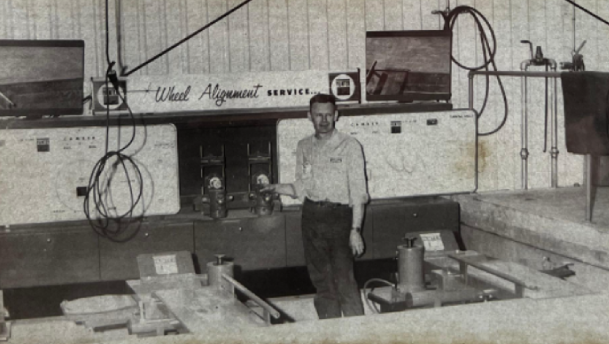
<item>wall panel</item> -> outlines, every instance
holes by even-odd
[[[209,31],[210,73],[226,73],[230,71],[230,59],[228,23],[228,19],[226,17],[208,29]],[[225,0],[207,0],[208,10],[208,17],[210,22],[215,20],[227,11],[227,4]]]
[[[262,1],[253,1],[248,4],[248,16],[247,21],[249,36],[249,60],[250,70],[255,71],[267,71],[271,70],[270,63],[270,38],[269,15],[268,0]]]
[[[365,31],[380,31],[386,29],[385,16],[385,11],[384,4],[383,0],[365,0],[364,4],[365,18]]]
[[[348,69],[348,33],[347,10],[347,0],[327,0],[328,35],[328,46],[329,62],[328,69],[340,71]]]
[[[496,135],[498,143],[497,150],[498,171],[497,172],[497,189],[511,189],[514,183],[514,176],[519,172],[516,168],[519,148],[514,140],[514,131],[513,122],[516,115],[511,108],[510,100],[513,96],[513,91],[519,87],[519,78],[510,78],[502,77],[501,81],[508,96],[508,110],[507,117],[503,126]],[[513,50],[511,45],[512,39],[511,12],[511,1],[495,0],[493,3],[493,16],[494,28],[497,40],[497,51],[495,59],[498,70],[512,70],[512,56]],[[495,128],[499,126],[506,116],[501,91],[495,77],[491,79],[492,90],[491,101],[494,105],[495,117]]]
[[[243,6],[228,17],[228,22],[229,56],[229,72],[243,72],[251,70],[249,53],[250,43],[248,19],[249,18],[247,6]],[[232,9],[239,5],[242,1],[240,0],[228,0],[228,10]]]
[[[346,8],[347,14],[347,31],[348,39],[347,52],[348,50],[347,60],[348,68],[351,69],[361,68],[362,74],[365,75],[365,41],[366,23],[365,0],[346,0],[347,2]]]
[[[308,8],[308,23],[309,39],[310,61],[310,65],[309,69],[316,70],[328,70],[329,66],[329,47],[330,43],[328,39],[328,1],[332,0],[307,0]]]
[[[73,3],[64,4],[62,8],[59,8],[59,0],[52,0],[51,13],[49,19],[53,26],[52,37],[57,38],[67,39],[72,37],[73,29]],[[60,18],[60,12],[62,12],[61,19]]]
[[[183,1],[167,0],[161,0],[161,10],[162,16],[161,21],[162,25],[161,27],[163,32],[161,41],[162,43],[161,51],[166,49],[174,44],[184,37],[184,29],[183,25],[186,21]],[[187,63],[184,59],[187,47],[185,44],[175,48],[167,54],[165,60],[167,73],[173,75],[177,75],[187,71],[186,67]]]
[[[124,66],[128,70],[137,67],[144,59],[144,54],[140,52],[142,44],[141,35],[142,37],[141,30],[142,12],[137,10],[142,7],[141,0],[132,0],[134,1],[123,2],[121,6],[122,16],[122,58]],[[141,72],[136,72],[137,74],[141,74]]]
[[[310,42],[309,23],[308,0],[287,0],[288,4],[288,20],[289,44],[290,70],[307,70],[311,68],[310,55]]]
[[[445,1],[433,0],[421,0],[421,8],[422,30],[436,30],[441,28],[440,23],[443,22],[440,15],[435,15],[431,13],[432,11],[441,9],[440,10],[444,9],[445,5],[438,4]]]
[[[384,14],[385,30],[403,30],[404,25],[403,20],[404,20],[403,13],[403,4],[402,0],[384,0],[383,3],[384,10]]]
[[[404,30],[418,30],[422,29],[421,12],[421,0],[403,0],[402,4],[403,26]]]
[[[605,70],[609,69],[609,43],[607,42],[609,39],[609,26],[599,22],[597,22],[598,27],[597,36],[597,40],[595,43],[598,48],[598,70]],[[609,21],[609,4],[604,0],[597,0],[596,13],[601,17],[608,21]]]
[[[521,142],[521,131],[522,95],[521,82],[520,78],[510,78],[511,86],[507,96],[509,101],[510,111],[510,116],[508,120],[512,128],[514,146],[516,149],[512,156],[513,159],[511,165],[514,170],[513,179],[514,183],[512,187],[516,189],[521,188],[521,160],[520,156]],[[511,0],[511,17],[512,35],[511,39],[512,55],[512,61],[511,70],[520,71],[520,64],[523,60],[528,59],[528,48],[519,42],[525,39],[529,39],[528,14],[528,6],[527,1]]]
[[[453,43],[453,54],[457,56],[460,63],[464,65],[472,67],[475,65],[476,57],[475,53],[476,51],[475,28],[474,23],[470,16],[461,16],[457,21],[454,31],[458,37]],[[457,107],[461,108],[468,107],[468,79],[466,71],[453,64],[453,73],[458,75],[458,81],[456,85],[453,85],[453,89],[459,89],[458,94],[454,97],[453,102]],[[470,6],[474,5],[474,0],[460,0],[456,5]],[[480,105],[476,102],[473,107],[480,110]],[[476,95],[481,91],[477,88]],[[458,51],[457,55],[454,53],[456,48]]]
[[[476,87],[479,90],[477,99],[477,103],[481,105],[485,98],[482,93],[488,84],[489,92],[487,103],[484,112],[479,123],[479,131],[482,133],[487,133],[496,129],[499,124],[499,119],[503,117],[503,113],[500,100],[497,96],[497,86],[495,78],[487,78],[478,77]],[[479,147],[481,152],[484,152],[483,161],[485,170],[480,176],[479,180],[482,189],[488,189],[492,190],[497,189],[500,151],[501,153],[504,147],[499,147],[497,134],[479,137]],[[494,3],[490,1],[476,0],[474,6],[489,22],[492,28],[494,26]],[[485,59],[482,46],[479,42],[481,36],[480,32],[476,29],[476,42],[475,46],[476,56],[475,66],[479,66],[484,65],[486,59],[490,59],[488,54]],[[490,44],[492,45],[492,38],[489,36]],[[488,70],[492,70],[492,66],[488,66]],[[500,58],[498,55],[494,58]]]
[[[197,74],[209,72],[209,51],[208,47],[209,37],[209,32],[206,30],[201,32],[188,41],[184,46],[187,64],[185,73],[192,74]],[[184,0],[183,8],[186,14],[184,18],[184,36],[190,35],[204,26],[208,23],[206,0]]]
[[[162,1],[154,0],[142,0],[142,9],[144,45],[143,49],[146,54],[145,60],[152,57],[160,52],[166,47],[165,42],[166,32],[164,32],[163,12],[162,7],[164,5]],[[143,74],[157,75],[158,74],[167,74],[168,70],[167,55],[166,55],[147,65]]]
[[[290,70],[290,50],[289,37],[290,28],[288,22],[288,0],[267,0],[267,5],[269,9],[269,43],[270,65],[270,69],[274,71]]]

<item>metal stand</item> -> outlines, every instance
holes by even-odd
[[[557,79],[561,77],[561,72],[551,71],[553,72],[503,71],[469,71],[469,103],[470,109],[473,109],[473,79],[475,75],[504,76],[520,76],[523,80],[522,86],[523,92],[523,121],[522,148],[521,152],[522,160],[522,185],[525,190],[527,187],[527,158],[528,158],[526,129],[527,115],[526,104],[527,106],[526,93],[526,78],[530,77],[545,78],[554,78],[553,94],[552,119],[551,123],[552,137],[551,142],[552,146],[550,151],[552,159],[551,172],[552,187],[556,188],[558,183],[557,172],[557,161],[559,152],[557,148],[558,127],[557,122]],[[591,223],[593,209],[595,186],[593,181],[594,177],[593,168],[596,157],[589,155],[585,155],[586,177],[586,209],[585,220]]]
[[[546,87],[545,91],[546,103],[545,115],[548,119],[548,108],[551,121],[551,144],[552,146],[550,151],[552,160],[551,167],[551,188],[557,188],[557,160],[559,152],[557,148],[557,80],[555,77],[552,90],[547,87],[547,76],[546,78]],[[522,112],[521,135],[521,142],[522,148],[520,153],[522,161],[521,171],[522,169],[521,181],[523,189],[528,189],[528,159],[529,155],[528,146],[528,93],[527,76],[525,75],[521,78],[522,88]],[[558,67],[556,63],[553,59],[544,59],[547,73],[548,65],[554,73]],[[526,60],[521,63],[521,71],[526,72],[529,66],[533,65],[533,60]],[[553,97],[553,101],[547,101]],[[552,96],[547,95],[550,91]],[[544,150],[545,152],[545,143]]]

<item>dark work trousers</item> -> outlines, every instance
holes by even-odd
[[[364,315],[364,311],[359,290],[353,274],[353,255],[349,245],[349,241],[352,219],[352,208],[346,205],[321,205],[306,199],[303,206],[302,215],[302,233],[306,263],[310,278],[317,291],[314,303],[317,312],[320,319],[341,317],[341,311],[344,316]]]

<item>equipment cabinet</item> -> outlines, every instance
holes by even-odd
[[[133,238],[125,242],[114,242],[97,235],[88,224],[82,222],[50,225],[40,225],[0,231],[0,288],[13,288],[90,282],[134,279],[140,277],[136,257],[141,254],[175,251],[186,251],[194,253],[198,273],[206,273],[206,263],[214,260],[216,254],[223,254],[239,268],[245,270],[260,270],[278,268],[304,266],[305,262],[302,240],[301,210],[295,208],[276,212],[270,216],[258,217],[246,211],[234,211],[228,218],[216,220],[187,217],[168,219],[146,219]],[[442,230],[459,231],[459,206],[457,202],[436,198],[415,199],[375,202],[367,206],[362,234],[366,245],[365,254],[357,260],[369,260],[391,258],[395,257],[396,248],[408,232]]]
[[[166,252],[173,251],[185,251],[194,252],[193,237],[193,225],[192,221],[177,222],[166,222],[161,221],[157,222],[143,223],[133,238],[126,242],[114,242],[104,238],[100,238],[100,246],[99,244],[101,280],[118,280],[135,279],[139,278],[139,271],[137,263],[137,256],[141,254]]]
[[[251,270],[286,267],[286,253],[285,214],[277,212],[271,216],[263,217],[247,217],[232,219],[226,219],[218,221],[195,221],[195,251],[201,272],[205,272],[207,262],[214,261],[216,254],[224,254],[228,260],[232,260],[234,264],[244,270]]]
[[[0,232],[0,289],[46,285],[53,285],[99,281],[99,273],[98,236],[88,226],[67,226],[40,227],[36,226],[25,229],[13,229]]]
[[[398,245],[403,244],[403,238],[410,232],[441,230],[448,230],[458,233],[459,229],[459,207],[458,203],[444,199],[427,197],[423,198],[374,202],[366,207],[366,211],[362,233],[365,245],[365,254],[357,259],[364,260],[394,258]],[[301,211],[286,212],[287,266],[300,266],[305,265],[304,253],[302,243]]]
[[[286,212],[286,259],[288,267],[298,266],[302,266],[306,265],[303,246],[302,237],[301,211],[293,211],[289,212]]]
[[[411,199],[389,203],[382,203],[373,205],[373,233],[374,239],[373,246],[375,259],[391,258],[396,256],[396,247],[404,243],[403,238],[411,232],[442,230],[447,230],[459,233],[459,204],[453,201],[439,198],[426,198],[424,199]]]

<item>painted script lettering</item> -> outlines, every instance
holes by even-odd
[[[165,101],[174,102],[182,102],[189,101],[188,95],[191,89],[191,86],[189,86],[182,92],[175,92],[175,85],[170,87],[158,87],[156,93],[155,98],[156,102],[167,102]]]
[[[225,90],[221,88],[219,84],[214,85],[210,83],[200,95],[199,100],[206,96],[210,99],[215,101],[216,106],[221,107],[228,99],[245,98],[258,98],[258,90],[263,86],[259,84],[255,85],[250,89],[232,90]]]

